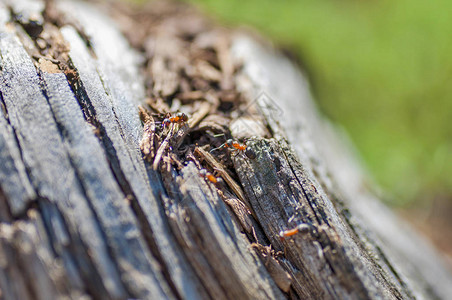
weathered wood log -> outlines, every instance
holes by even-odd
[[[194,12],[179,9],[180,4],[154,3],[151,11],[137,12],[113,10],[114,22],[94,7],[82,2],[22,0],[0,2],[0,96],[2,111],[0,115],[0,290],[4,299],[51,299],[55,298],[138,299],[363,299],[448,298],[452,293],[452,277],[436,252],[403,224],[364,187],[365,176],[333,127],[319,116],[309,95],[309,88],[295,66],[280,54],[246,36],[232,34],[211,25]],[[169,113],[179,110],[191,114],[187,124]],[[225,149],[227,137],[246,141],[235,144],[237,151]],[[296,235],[281,238],[280,231],[297,229]],[[129,42],[119,32],[118,25],[122,26]],[[167,127],[158,124],[166,118],[170,120]],[[151,23],[136,24],[145,19]]]

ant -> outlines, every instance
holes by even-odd
[[[305,234],[310,232],[311,228],[308,224],[303,223],[301,224],[300,224],[296,227],[292,229],[281,231],[279,234],[280,240],[282,241],[286,238],[294,235],[298,233]]]
[[[200,175],[201,176],[213,183],[215,184],[217,183],[221,183],[222,181],[223,180],[219,177],[215,177],[212,173],[209,172],[205,169],[201,169],[199,173]]]
[[[251,148],[247,148],[247,144],[241,144],[236,141],[232,139],[228,139],[225,143],[216,148],[213,149],[209,152],[223,148],[235,148],[232,150],[236,153],[235,156],[239,153],[245,153],[245,154],[248,158],[252,159],[256,158],[256,154],[255,153]]]
[[[184,124],[188,121],[188,117],[185,113],[181,112],[180,112],[173,116],[172,116],[169,114],[162,122],[162,127],[165,128],[171,124]]]

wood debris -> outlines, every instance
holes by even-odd
[[[157,170],[165,164],[173,162],[178,169],[188,161],[194,161],[195,165],[207,167],[216,172],[224,179],[233,197],[226,197],[230,200],[234,198],[243,203],[247,212],[252,211],[236,178],[229,151],[219,151],[213,155],[207,151],[217,147],[232,137],[229,126],[239,108],[248,106],[234,86],[233,77],[238,67],[232,64],[229,54],[230,33],[225,30],[219,29],[204,18],[200,18],[193,9],[185,10],[176,9],[170,4],[158,3],[156,9],[141,13],[135,12],[133,18],[141,26],[134,26],[140,30],[126,30],[129,39],[136,48],[141,49],[146,57],[146,62],[143,68],[147,77],[148,98],[146,102],[148,107],[140,107],[140,116],[144,126],[140,148],[145,159]],[[172,124],[165,126],[165,120],[179,112],[183,112],[189,116],[188,122],[183,124]],[[159,15],[154,15],[157,10]]]

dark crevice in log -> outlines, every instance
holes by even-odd
[[[9,223],[13,221],[13,217],[11,213],[10,207],[7,198],[0,185],[0,223],[2,222]]]
[[[15,215],[11,214],[12,218],[12,222],[14,222],[20,220],[28,220],[29,218],[29,212],[37,209],[39,206],[38,199],[39,201],[39,196],[35,197],[37,198],[33,198],[31,202],[27,203],[27,204],[23,210],[22,212],[14,214]],[[8,206],[9,208],[9,203]]]
[[[67,77],[68,81],[75,96],[84,114],[85,120],[95,128],[96,134],[102,144],[109,162],[110,168],[123,193],[125,198],[130,197],[135,198],[132,190],[121,168],[117,155],[116,150],[111,140],[108,136],[104,127],[97,119],[96,115],[96,111],[90,100],[83,83],[80,79],[79,75],[72,77]],[[72,70],[77,70],[72,65],[72,63],[68,63]]]
[[[0,92],[0,106],[1,112],[5,119],[8,123],[10,126],[9,122],[8,111],[3,99],[3,95],[1,89]],[[0,70],[1,72],[1,68],[0,66]]]
[[[34,19],[25,18],[21,15],[19,14],[15,14],[15,13],[11,7],[10,6],[11,19],[15,20],[25,31],[33,40],[37,38],[40,35],[44,28],[43,27],[44,23],[42,18]]]
[[[19,151],[21,157],[22,163],[23,161],[23,157],[18,138],[14,127],[12,126],[9,118],[8,109],[3,97],[3,93],[1,89],[0,90],[0,102],[2,107],[2,111],[4,114],[5,119],[7,123],[7,124],[11,130],[15,139],[16,145]],[[1,52],[0,55],[1,57]],[[1,70],[1,65],[0,68]]]
[[[85,121],[89,124],[94,127],[96,131],[96,135],[102,143],[102,137],[105,136],[105,130],[102,125],[96,118],[94,109],[90,101],[83,83],[77,70],[73,65],[72,61],[69,59],[67,63],[68,68],[72,71],[68,74],[65,74],[70,87],[74,95],[77,100],[81,110],[83,113]]]

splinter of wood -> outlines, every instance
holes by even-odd
[[[164,141],[162,143],[157,151],[153,165],[153,169],[156,170],[158,170],[159,163],[162,157],[163,153],[166,149],[168,146],[174,130],[174,125],[176,124],[171,124],[170,130]]]
[[[252,209],[250,204],[246,198],[245,198],[243,190],[240,187],[231,177],[224,169],[224,167],[219,163],[218,163],[212,155],[201,148],[196,147],[194,151],[196,155],[200,156],[214,169],[215,169],[227,184],[237,196],[246,206],[251,212],[253,216],[257,219],[256,215]]]

